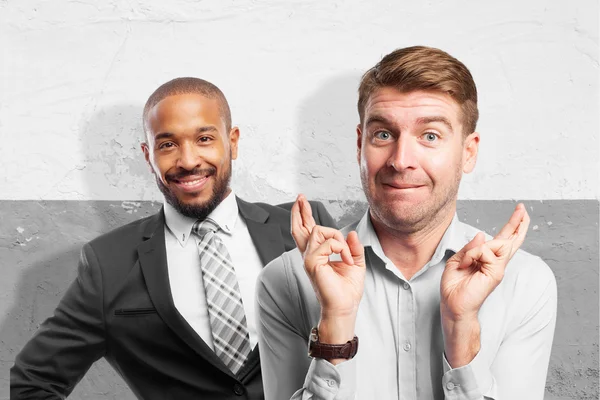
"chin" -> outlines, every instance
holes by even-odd
[[[177,194],[173,193],[179,203],[191,206],[200,206],[204,204],[209,202],[210,198],[211,191],[206,195],[203,190],[198,192],[180,194],[182,193]]]
[[[403,202],[401,203],[397,201],[384,204],[381,204],[377,207],[372,207],[379,220],[390,228],[407,233],[419,230],[425,216],[420,208],[418,203],[411,203]]]

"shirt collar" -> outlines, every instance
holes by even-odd
[[[182,215],[171,205],[165,201],[164,206],[165,222],[168,228],[173,234],[181,246],[185,246],[191,234],[192,227],[197,220],[193,218]],[[212,220],[227,234],[232,234],[235,225],[238,217],[238,207],[235,195],[232,190],[222,202],[209,214],[208,218]]]
[[[442,261],[445,256],[447,251],[451,251],[453,254],[457,252],[474,237],[473,233],[466,229],[467,226],[458,220],[458,216],[455,214],[450,224],[439,243],[431,259],[427,265],[434,265]],[[364,247],[370,247],[377,256],[383,260],[386,264],[391,262],[385,255],[371,221],[369,208],[356,226],[356,231],[360,241]]]

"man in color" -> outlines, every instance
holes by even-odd
[[[481,135],[475,131],[478,117],[476,86],[469,71],[461,62],[441,50],[424,47],[409,47],[388,54],[362,77],[358,98],[357,159],[369,209],[361,219],[342,230],[313,226],[302,198],[295,207],[293,233],[300,249],[285,253],[264,269],[259,279],[257,293],[259,337],[266,399],[418,399],[422,400],[463,399],[543,399],[544,389],[556,318],[557,287],[553,273],[541,259],[518,249],[523,242],[530,220],[522,203],[517,206],[507,225],[493,238],[459,221],[456,215],[457,194],[462,174],[474,170]]]

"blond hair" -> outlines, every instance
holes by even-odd
[[[359,88],[358,110],[361,124],[363,123],[365,107],[370,97],[378,88],[391,87],[405,93],[419,90],[440,92],[448,95],[458,103],[462,111],[461,122],[463,126],[464,137],[475,131],[479,114],[477,106],[477,90],[472,75],[464,64],[444,51],[434,48],[422,46],[415,46],[395,50],[386,56],[362,76]]]

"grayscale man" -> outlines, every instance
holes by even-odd
[[[302,197],[293,208],[292,230],[299,249],[286,253],[266,267],[259,278],[257,293],[259,338],[266,399],[365,399],[439,400],[446,399],[542,400],[556,320],[557,295],[555,278],[549,267],[539,258],[518,249],[523,243],[530,219],[522,203],[517,206],[505,227],[493,238],[459,221],[456,215],[457,194],[462,174],[471,172],[475,166],[481,136],[475,131],[478,115],[476,86],[469,71],[462,63],[441,50],[424,47],[409,47],[392,52],[364,74],[359,87],[357,139],[357,156],[362,184],[370,208],[361,219],[340,231],[315,225]]]
[[[143,112],[145,139],[142,150],[165,200],[163,208],[156,214],[122,227],[95,239],[83,247],[77,277],[65,293],[53,316],[46,320],[18,355],[10,372],[11,399],[62,399],[71,393],[93,362],[104,356],[140,399],[263,399],[263,392],[257,343],[254,302],[256,279],[264,265],[295,246],[290,230],[290,204],[281,207],[247,202],[235,196],[230,187],[232,161],[238,157],[239,128],[232,126],[229,106],[223,94],[215,85],[197,78],[178,78],[161,85],[149,98]],[[313,204],[313,210],[305,201],[305,213],[315,215],[320,224],[335,226],[321,204]]]

